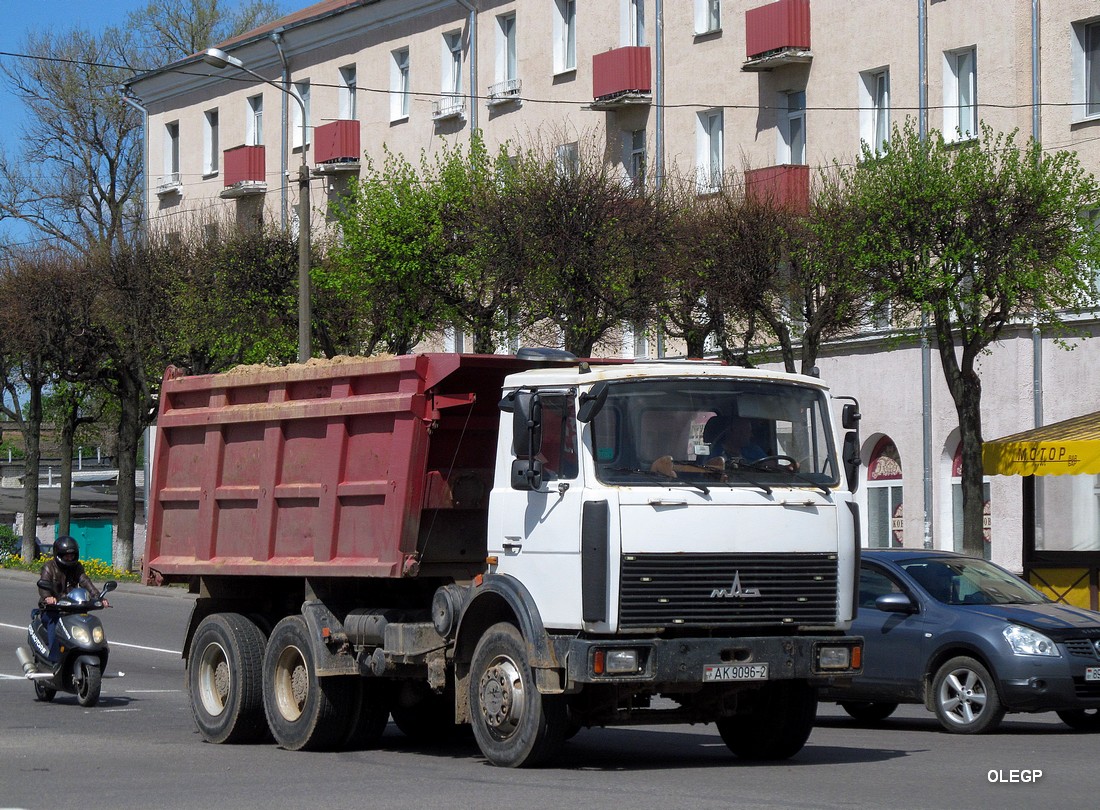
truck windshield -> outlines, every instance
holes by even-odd
[[[787,383],[709,378],[613,382],[606,403],[592,423],[597,475],[606,484],[668,486],[680,483],[691,486],[824,487],[838,483],[838,472],[825,396],[817,389]]]

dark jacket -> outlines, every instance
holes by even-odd
[[[46,596],[62,597],[75,587],[82,587],[88,590],[94,599],[99,598],[100,594],[98,590],[84,571],[83,566],[79,561],[65,569],[61,566],[56,559],[52,559],[43,565],[40,574],[40,579],[51,583],[51,589],[39,588],[39,607],[44,607]]]

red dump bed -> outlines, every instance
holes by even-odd
[[[340,359],[278,368],[244,367],[224,374],[186,377],[172,367],[165,373],[153,459],[150,526],[145,562],[147,579],[168,582],[196,575],[403,576],[467,577],[484,568],[486,518],[498,429],[500,388],[506,375],[532,366],[511,356],[423,354],[379,359]]]

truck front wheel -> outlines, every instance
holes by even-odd
[[[236,743],[256,740],[266,732],[263,710],[261,671],[265,639],[263,634],[253,621],[237,613],[218,613],[207,616],[199,625],[192,640],[187,670],[188,689],[192,711],[200,734],[206,741],[214,743]]]
[[[567,723],[565,704],[560,696],[543,696],[537,690],[533,671],[528,663],[526,645],[518,629],[510,623],[499,623],[489,628],[477,644],[471,663],[469,698],[474,736],[482,753],[494,766],[519,767],[537,765],[557,752],[564,740]]]
[[[790,758],[802,749],[812,730],[817,710],[817,692],[808,684],[798,681],[779,681],[764,686],[747,712],[717,720],[717,726],[722,739],[730,750],[740,758],[760,760],[781,760]]]
[[[337,748],[346,743],[352,735],[352,725],[359,720],[357,688],[359,684],[354,676],[318,677],[307,625],[302,616],[290,616],[279,622],[272,631],[263,661],[263,701],[269,727],[279,746],[289,750],[321,750]]]

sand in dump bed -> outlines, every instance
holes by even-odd
[[[305,364],[293,363],[285,366],[262,364],[238,365],[224,373],[231,375],[242,375],[255,374],[278,369],[288,369],[298,366],[314,367],[319,366],[331,366],[368,361],[391,359],[396,355],[388,354],[366,356],[357,356],[339,355],[332,358],[320,358],[316,357],[310,358]]]

